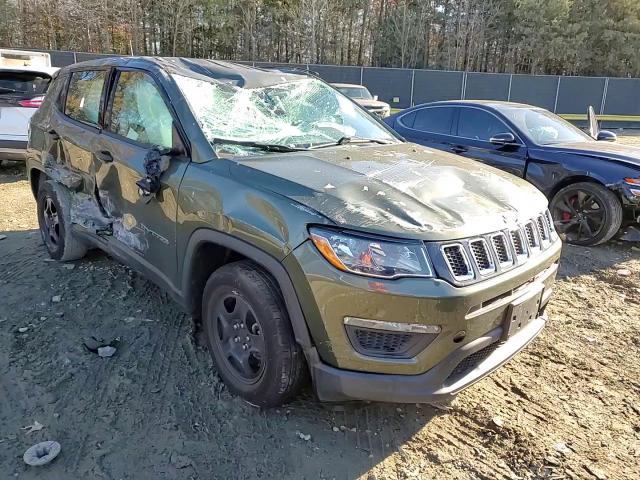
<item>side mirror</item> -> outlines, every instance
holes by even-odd
[[[606,130],[602,130],[598,132],[596,139],[597,141],[601,141],[614,142],[617,140],[617,135],[614,133],[610,131]]]
[[[512,133],[508,132],[509,133],[502,133],[496,134],[489,140],[491,144],[498,145],[515,145],[516,141],[515,137]]]
[[[376,102],[379,98],[378,95],[374,95],[373,98]]]

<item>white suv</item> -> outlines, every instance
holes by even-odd
[[[12,66],[8,67],[0,67],[0,160],[23,160],[26,152],[29,122],[33,114],[40,105],[57,68],[40,66]]]

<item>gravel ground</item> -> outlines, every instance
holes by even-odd
[[[261,412],[230,395],[219,380],[207,352],[193,340],[191,322],[164,293],[135,272],[96,252],[73,264],[50,263],[38,233],[35,206],[25,178],[19,168],[0,168],[0,235],[0,303],[0,479],[225,479],[229,478],[318,479],[530,479],[637,479],[640,475],[640,280],[640,247],[618,241],[596,248],[565,247],[555,294],[549,308],[550,322],[539,338],[507,366],[460,395],[449,412],[426,406],[367,403],[319,404],[309,392],[285,408]],[[27,467],[21,457],[30,445],[45,440],[57,440],[63,447],[57,460],[43,467]],[[119,340],[116,356],[104,358],[84,350],[83,339],[92,336]],[[32,432],[24,428],[36,422],[43,428]]]

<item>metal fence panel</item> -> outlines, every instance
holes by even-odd
[[[309,70],[320,76],[321,78],[330,83],[347,83],[360,84],[361,78],[361,68],[354,66],[315,65],[309,65]]]
[[[604,112],[604,114],[629,115],[640,115],[640,79],[610,78],[608,84]]]
[[[551,111],[554,111],[557,88],[558,76],[539,76],[514,74],[512,78],[511,87],[510,101],[528,104],[538,106]]]
[[[380,100],[387,102],[393,108],[407,108],[411,106],[411,96],[412,70],[408,69],[372,68],[364,67],[362,76],[363,80],[362,82],[370,91],[374,95],[378,95]]]
[[[606,78],[586,77],[561,77],[556,110],[557,113],[568,114],[586,114],[588,107],[592,105],[598,114],[601,107],[605,82]]]
[[[427,70],[415,70],[413,93],[413,104],[416,105],[429,102],[443,100],[456,100],[461,98],[464,75],[462,72]]]
[[[83,53],[78,52],[76,55],[77,62],[80,62],[92,60],[103,58],[114,57],[119,55],[111,54],[99,54],[87,53]]]
[[[509,82],[510,74],[481,73],[469,72],[467,75],[464,99],[487,100],[508,100]]]

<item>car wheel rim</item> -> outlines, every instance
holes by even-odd
[[[234,291],[223,296],[214,309],[213,326],[213,341],[217,343],[218,348],[228,369],[242,382],[248,384],[256,383],[263,374],[265,366],[265,344],[262,328],[254,311],[246,299]]]
[[[55,249],[59,245],[60,233],[60,226],[59,215],[55,203],[51,197],[47,197],[44,199],[43,212],[43,231],[45,242],[51,247]]]
[[[599,198],[590,192],[578,189],[568,191],[554,201],[553,212],[554,223],[558,233],[564,236],[567,241],[574,242],[584,242],[592,239],[598,236],[605,227],[606,221],[606,213]]]

